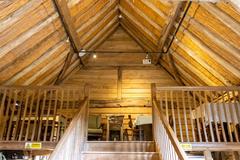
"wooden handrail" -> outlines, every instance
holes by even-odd
[[[157,102],[156,99],[153,99],[153,104],[154,112],[152,112],[156,115],[154,115],[154,119],[157,118],[159,118],[161,123],[162,123],[164,128],[160,128],[160,129],[165,131],[162,131],[167,133],[167,136],[164,138],[167,138],[166,141],[159,143],[167,143],[167,139],[168,140],[171,142],[172,148],[174,150],[167,150],[163,151],[163,148],[160,147],[162,145],[158,144],[157,144],[160,151],[160,155],[161,153],[162,155],[163,160],[171,160],[176,159],[183,160],[187,160],[187,157],[184,151],[180,145],[178,140],[171,127],[167,120],[165,115],[161,112],[160,107]],[[157,139],[161,137],[157,137],[158,132],[157,134],[154,130],[154,135],[156,140]],[[171,154],[173,155],[167,156],[169,158],[165,158],[167,157],[162,154]],[[156,124],[156,121],[154,121],[155,124],[153,125],[159,125],[161,124]],[[162,153],[164,152],[169,152],[167,153]],[[157,140],[155,141],[158,143]],[[171,148],[170,146],[169,148]]]
[[[240,86],[169,86],[165,87],[157,87],[155,88],[156,92],[161,91],[225,91],[240,90]]]
[[[88,109],[88,98],[85,98],[81,105],[80,104],[80,108],[78,112],[74,117],[66,131],[54,150],[49,159],[50,160],[80,160],[81,158],[81,153],[83,150],[84,145],[87,137],[87,129]]]

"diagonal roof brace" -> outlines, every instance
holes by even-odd
[[[80,54],[79,53],[82,49],[82,48],[79,37],[76,35],[78,35],[76,29],[72,20],[72,18],[68,7],[67,2],[66,0],[53,0],[54,3],[57,11],[58,12],[64,28],[68,37],[69,37],[70,44],[73,50],[76,54]],[[83,65],[83,63],[81,57],[79,57],[80,59],[80,64]]]

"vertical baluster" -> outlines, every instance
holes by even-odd
[[[160,92],[160,96],[159,99],[160,103],[160,107],[159,109],[162,113],[164,111],[163,106],[163,94],[164,93]],[[156,107],[158,107],[157,105]]]
[[[73,90],[73,103],[74,101],[73,106],[74,109],[78,108],[77,105],[78,99],[76,98],[77,96],[76,97],[77,93],[77,90]]]
[[[38,119],[40,106],[41,91],[41,89],[39,89],[35,92],[37,92],[37,99],[36,108],[34,120],[33,128],[31,129],[33,129],[31,137],[31,141],[35,141],[34,140],[36,136],[35,134],[36,130],[37,123],[36,123]]]
[[[44,116],[44,112],[46,103],[47,90],[44,90],[43,93],[44,94],[43,97],[43,101],[41,107],[41,112],[39,118],[39,123],[38,132],[37,141],[42,141],[43,140],[41,136],[42,134],[41,135],[42,131],[42,125]]]
[[[219,119],[222,130],[222,131],[224,142],[228,142],[227,141],[226,135],[223,122],[224,120],[222,118],[224,114],[225,120],[226,118],[226,114],[224,112],[224,107],[219,104],[219,100],[216,104],[217,106],[217,112]],[[222,114],[221,109],[222,107],[223,112]]]
[[[196,142],[195,132],[194,129],[195,127],[193,123],[193,118],[192,109],[192,105],[190,101],[190,92],[187,92],[188,102],[190,113],[190,120],[192,133],[193,137],[193,141]]]
[[[176,97],[177,105],[178,119],[180,134],[181,142],[183,142],[183,137],[182,128],[181,117],[180,114],[181,116],[180,111],[179,107],[180,109],[179,102],[178,93],[177,91]]]
[[[10,104],[11,115],[8,123],[8,127],[6,129],[7,137],[6,135],[6,140],[10,140],[10,139],[12,136],[12,129],[14,128],[13,123],[13,119],[16,108],[17,97],[18,95],[18,90],[14,90],[13,93],[14,100],[12,104]]]
[[[187,142],[189,142],[189,138],[188,127],[187,121],[187,117],[186,113],[187,115],[186,110],[185,97],[185,93],[186,92],[182,91],[182,98],[183,108],[184,114],[183,112],[184,118],[185,130],[186,132]]]
[[[165,91],[165,110],[168,123],[169,121],[168,108],[168,93],[169,92]]]
[[[234,104],[236,112],[236,114],[239,126],[238,124],[239,128],[240,126],[240,99],[238,103],[237,101],[237,97],[236,96],[238,95],[234,93],[238,92],[233,90],[232,93],[233,91],[233,96]],[[238,94],[240,94],[239,92]]]
[[[48,101],[48,106],[47,110],[46,121],[45,126],[46,124],[45,128],[44,135],[44,141],[48,140],[47,139],[48,130],[49,126],[49,118],[51,109],[52,101],[53,90],[48,91],[50,92],[50,95]]]
[[[175,110],[173,100],[173,91],[170,91],[171,103],[172,116],[173,122],[173,129],[175,134],[177,135],[176,126],[175,115],[174,111],[175,113]]]
[[[208,94],[210,94],[210,106],[212,107],[210,107],[214,122],[215,125],[215,129],[217,137],[217,141],[220,142],[220,137],[218,129],[217,118],[216,113],[217,115],[217,107],[216,109],[217,106],[213,104],[213,95],[212,91]]]
[[[70,97],[69,96],[70,92],[69,94],[70,90],[68,88],[67,91],[67,109],[70,109],[69,103],[69,99]]]
[[[13,89],[10,89],[9,92],[8,96],[6,97],[8,97],[6,109],[5,113],[5,117],[3,119],[3,123],[4,121],[3,126],[3,135],[4,137],[4,133],[6,133],[5,130],[6,132],[6,127],[7,121],[9,117],[9,113],[11,102],[13,91]],[[5,134],[5,138],[6,140],[6,136]],[[3,138],[2,136],[1,140]]]
[[[1,115],[0,119],[0,123],[3,124],[5,123],[4,118],[5,120],[4,112],[5,104],[7,93],[7,89],[3,89],[3,93],[4,92],[1,100],[0,113],[0,117]],[[3,138],[4,130],[3,125],[1,125],[0,128],[0,140],[4,140],[1,138]]]
[[[223,109],[226,121],[227,121],[228,132],[229,136],[228,138],[230,138],[230,142],[233,142],[233,139],[231,131],[230,122],[228,114],[228,111],[226,107],[225,100],[224,96],[225,96],[224,92],[222,90],[221,93],[222,101],[223,105]]]
[[[211,116],[212,114],[210,112],[210,107],[212,106],[208,106],[207,91],[204,92],[204,97],[205,109],[208,119],[209,126],[210,130],[210,134],[212,142],[215,142],[215,139],[213,133],[212,122],[211,118],[212,120]]]
[[[32,96],[32,97],[29,109],[29,111],[28,115],[29,113],[27,127],[25,137],[25,141],[27,141],[28,140],[29,130],[31,126],[30,125],[31,120],[32,116],[32,111],[34,103],[35,93],[36,95],[35,90],[31,90],[33,91]]]
[[[58,95],[58,89],[56,89],[55,92],[54,109],[53,114],[53,118],[52,127],[50,139],[51,143],[53,141],[53,137],[55,133],[55,123],[57,115],[56,111],[57,113],[57,109]]]
[[[230,96],[229,91],[227,91],[227,95],[229,107],[230,113],[229,111],[231,119],[231,124],[232,122],[233,127],[230,128],[233,128],[234,135],[237,142],[239,142],[237,129],[236,126],[237,126],[235,118],[236,118],[236,110],[235,110],[233,105],[231,101],[231,97]]]
[[[56,141],[59,141],[59,139],[61,135],[60,136],[61,126],[61,119],[60,115],[58,115],[59,117],[58,122],[58,126],[57,137]],[[64,109],[63,108],[64,96],[64,91],[65,90],[61,89],[61,97],[60,106],[60,110]]]
[[[205,107],[203,105],[202,100],[202,96],[201,91],[199,91],[199,95],[200,107],[201,117],[202,125],[204,133],[205,141],[208,142],[208,139],[206,129],[206,125],[205,120],[206,112],[205,114],[206,110]]]
[[[28,88],[26,91],[25,103],[24,107],[23,116],[21,118],[21,126],[20,133],[18,139],[18,141],[20,141],[25,137],[22,137],[23,133],[23,130],[26,128],[24,128],[26,116],[28,106],[29,100],[29,95],[30,97],[29,93],[30,95]]]
[[[16,122],[15,131],[13,135],[13,140],[17,140],[20,132],[20,130],[19,126],[21,122],[21,112],[23,108],[24,104],[23,106],[24,102],[24,98],[25,90],[21,89],[20,94],[21,94],[18,107],[17,109]]]
[[[194,114],[196,114],[197,128],[198,133],[200,142],[202,142],[201,128],[200,127],[199,119],[197,111],[197,105],[196,98],[196,94],[194,90],[193,92],[193,98],[195,111],[196,113]]]

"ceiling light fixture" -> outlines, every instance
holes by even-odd
[[[97,55],[95,54],[93,54],[93,58],[96,59],[97,57]]]
[[[79,53],[79,57],[81,57],[85,55],[86,53],[86,51],[85,50],[81,50]]]
[[[151,59],[148,52],[147,51],[145,58],[143,60],[143,64],[151,64]]]

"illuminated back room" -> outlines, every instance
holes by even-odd
[[[0,0],[0,160],[136,160],[240,160],[240,0]]]

